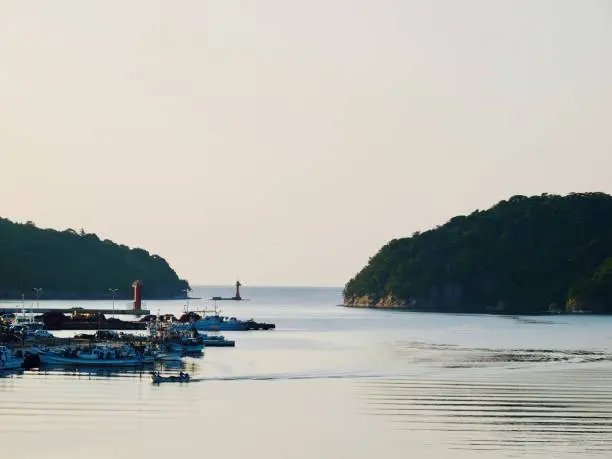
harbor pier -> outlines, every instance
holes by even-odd
[[[76,307],[68,308],[38,308],[8,307],[0,304],[0,313],[7,313],[20,314],[24,313],[29,314],[42,314],[50,312],[55,312],[67,314],[95,314],[118,315],[124,315],[143,316],[151,314],[150,310],[142,309],[100,309]]]

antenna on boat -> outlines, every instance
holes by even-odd
[[[183,292],[185,292],[186,305],[185,306],[185,312],[188,313],[189,311],[189,293],[188,289],[183,289]]]

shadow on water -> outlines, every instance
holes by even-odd
[[[194,363],[176,362],[165,362],[137,367],[114,368],[90,366],[46,365],[38,369],[27,370],[25,373],[30,376],[46,377],[75,378],[99,379],[110,378],[135,378],[139,379],[143,377],[148,378],[152,371],[160,371],[166,374],[177,374],[186,368],[193,373],[198,373],[198,365]]]
[[[0,379],[3,378],[9,378],[18,375],[22,375],[25,371],[21,368],[17,368],[19,369],[15,369],[5,370],[6,369],[0,370]]]
[[[28,370],[28,375],[37,376],[64,377],[78,377],[101,378],[111,378],[138,377],[142,375],[147,375],[153,367],[146,368],[111,368],[89,367],[81,366],[77,367],[63,366],[51,366],[47,365],[39,369]]]
[[[499,317],[510,320],[520,323],[526,324],[555,325],[567,324],[567,322],[564,322],[543,318],[548,316],[499,316]]]

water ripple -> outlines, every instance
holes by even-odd
[[[457,374],[447,379],[423,378],[388,378],[365,380],[355,384],[366,407],[365,414],[383,419],[392,429],[428,432],[444,431],[450,434],[445,437],[449,449],[476,451],[502,451],[520,454],[543,454],[547,457],[558,455],[600,456],[603,451],[612,454],[612,366],[603,368],[577,369],[551,369],[547,371],[487,372],[475,370],[473,374]]]

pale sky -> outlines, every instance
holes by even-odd
[[[0,0],[0,216],[23,222],[30,220],[43,227],[84,229],[105,238],[162,255],[191,284],[232,284],[238,275],[245,285],[343,285],[390,239],[410,235],[516,194],[565,193],[573,191],[612,191],[612,3],[608,0],[464,0],[225,0],[221,1],[85,0]]]

